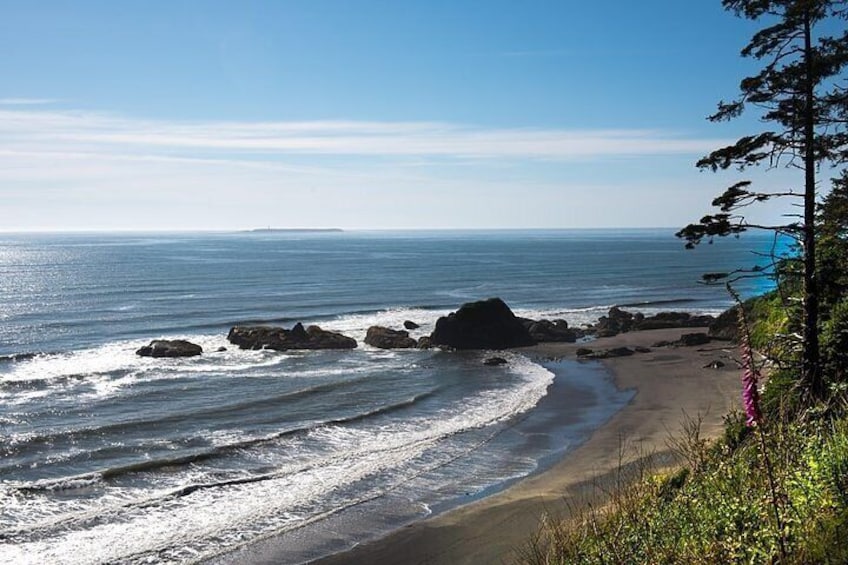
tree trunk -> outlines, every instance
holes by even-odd
[[[814,114],[814,99],[813,54],[811,34],[811,15],[808,9],[804,15],[805,100],[804,111],[804,158],[805,180],[804,217],[804,311],[802,375],[804,385],[814,398],[822,398],[824,394],[822,376],[820,371],[818,329],[819,307],[816,267],[815,209],[816,201],[816,178]]]

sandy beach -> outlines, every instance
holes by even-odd
[[[612,374],[617,387],[636,390],[633,400],[587,440],[546,471],[531,476],[492,496],[409,526],[384,538],[364,543],[351,550],[316,562],[324,565],[347,564],[451,564],[510,563],[516,561],[516,551],[536,532],[544,515],[567,516],[570,506],[580,504],[599,496],[597,484],[618,469],[620,464],[651,454],[663,457],[670,454],[668,443],[672,434],[678,434],[686,419],[701,418],[701,436],[710,437],[720,432],[724,415],[739,404],[739,376],[731,344],[716,341],[697,347],[652,347],[656,342],[677,340],[681,334],[699,331],[694,328],[632,332],[597,340],[587,345],[596,350],[617,347],[648,347],[652,351],[601,361]],[[523,350],[530,355],[575,358],[578,344],[544,344]],[[723,369],[706,368],[709,363],[716,360],[725,362]]]

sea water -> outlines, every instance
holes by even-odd
[[[761,264],[770,240],[753,237],[686,252],[670,230],[582,230],[568,231],[123,234],[4,234],[0,243],[0,563],[122,563],[226,561],[233,551],[271,539],[284,562],[300,562],[335,552],[436,512],[493,492],[574,447],[629,400],[631,392],[616,390],[601,366],[537,360],[513,351],[502,368],[481,363],[492,352],[384,351],[363,343],[369,325],[400,328],[407,319],[421,325],[411,336],[429,335],[437,319],[466,302],[499,295],[522,317],[564,319],[575,326],[594,321],[614,304],[649,314],[666,309],[716,314],[731,303],[723,289],[699,284],[700,274]],[[228,328],[236,324],[291,325],[298,321],[345,333],[359,341],[356,351],[242,351],[225,341]],[[203,356],[183,359],[142,359],[134,351],[154,338],[184,338],[203,346]],[[764,283],[744,280],[743,294],[761,292]]]

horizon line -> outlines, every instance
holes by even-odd
[[[246,234],[311,232],[317,234],[376,232],[448,232],[537,231],[568,231],[631,230],[679,230],[681,226],[599,226],[587,227],[582,227],[389,227],[358,227],[354,228],[322,227],[270,228],[266,227],[252,228],[54,228],[8,229],[0,228],[0,234],[8,235],[19,234],[147,234]]]

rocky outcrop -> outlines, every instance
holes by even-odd
[[[500,298],[492,298],[487,300],[464,304],[455,312],[445,317],[439,318],[430,337],[432,345],[456,349],[501,349],[531,345],[536,343],[524,325]]]
[[[653,316],[644,318],[636,323],[634,329],[642,330],[657,329],[707,327],[714,322],[715,318],[709,315],[695,315],[685,312],[661,312]]]
[[[680,339],[676,341],[676,345],[687,347],[703,345],[708,344],[712,339],[705,333],[690,333],[681,335]]]
[[[404,328],[408,330],[414,330],[420,328],[420,325],[412,321],[408,320],[407,320],[403,322],[403,324]]]
[[[687,347],[704,345],[710,342],[711,340],[707,333],[698,333],[682,334],[678,340],[672,341],[661,341],[657,342],[652,346],[657,347]]]
[[[645,316],[640,313],[630,313],[614,305],[609,311],[607,315],[600,318],[594,329],[597,337],[609,337],[625,332],[641,330],[700,327],[707,327],[715,321],[714,316],[704,315],[695,315],[685,312],[661,312],[653,316]]]
[[[202,347],[198,345],[185,340],[154,340],[148,345],[142,347],[136,351],[137,355],[146,357],[163,358],[169,358],[197,356],[202,354]]]
[[[430,349],[432,346],[431,341],[429,336],[423,336],[418,339],[417,344],[417,349]]]
[[[354,349],[357,345],[356,340],[338,333],[324,330],[317,326],[312,325],[305,329],[302,324],[298,323],[290,331],[279,327],[261,326],[236,326],[230,329],[227,340],[243,349],[269,349],[281,351],[294,350],[346,349]]]
[[[738,306],[733,306],[718,316],[709,326],[708,333],[712,338],[733,341],[737,341],[739,332],[738,325]]]
[[[630,356],[634,354],[634,350],[626,347],[617,347],[603,350],[594,350],[586,348],[578,349],[577,354],[580,359],[605,359],[617,357]]]
[[[372,346],[383,349],[415,348],[419,344],[416,340],[410,337],[408,332],[403,330],[394,330],[379,326],[373,326],[368,329],[364,342]]]
[[[630,331],[633,326],[633,321],[634,315],[621,309],[614,305],[608,312],[608,315],[600,317],[596,326],[596,333],[597,337],[610,337],[620,333]]]
[[[570,328],[565,320],[535,320],[520,318],[532,339],[539,343],[550,342],[562,342],[573,343],[579,338],[584,336],[582,330]]]

